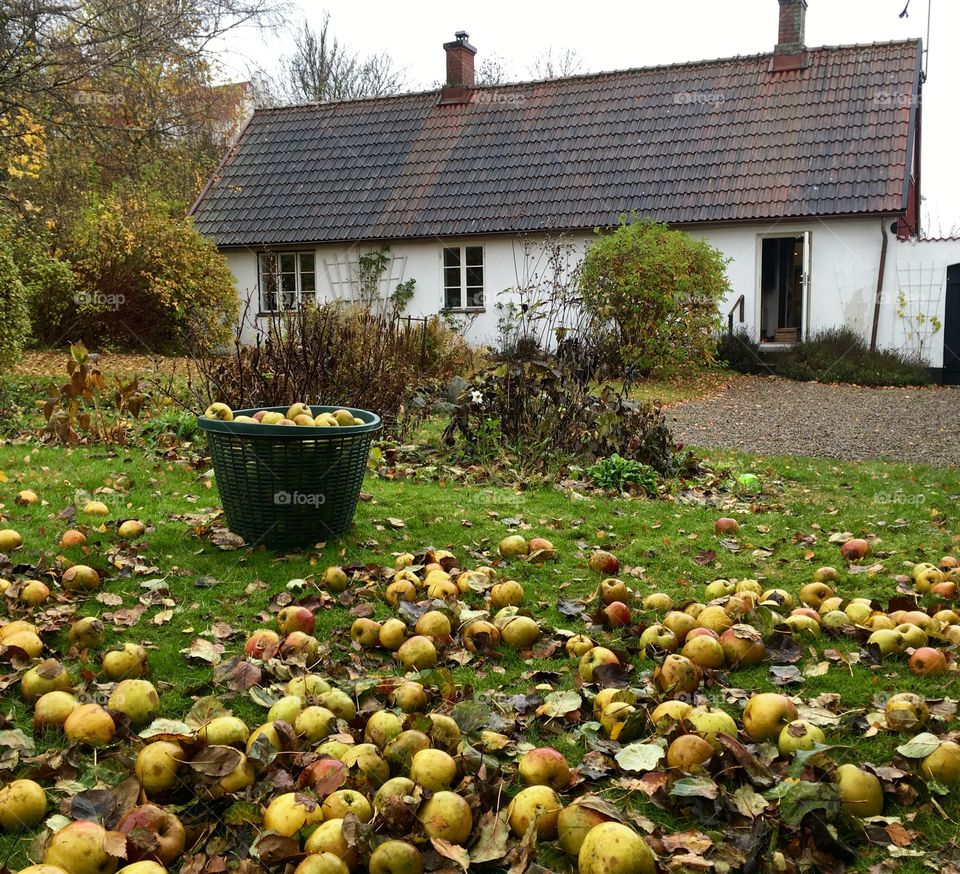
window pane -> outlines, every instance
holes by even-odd
[[[449,267],[460,266],[460,248],[444,248],[444,266]]]
[[[301,291],[315,291],[315,274],[312,272],[301,272]]]
[[[470,246],[465,248],[466,262],[467,266],[483,265],[483,248],[478,246]]]
[[[478,308],[483,307],[483,288],[467,288],[467,306],[473,308]]]
[[[296,271],[296,256],[292,253],[282,253],[279,258],[281,271],[285,273],[290,272],[292,273]]]
[[[466,271],[466,283],[468,287],[483,287],[483,266],[467,266]]]
[[[445,290],[445,307],[447,308],[458,309],[462,307],[460,288],[448,289]]]
[[[296,277],[295,273],[283,273],[281,276],[281,287],[284,292],[296,292]]]
[[[444,286],[452,288],[454,287],[459,288],[461,284],[460,267],[444,268]]]
[[[283,302],[284,308],[289,309],[293,309],[295,306],[296,297],[295,293],[291,292],[284,292],[283,297]]]
[[[300,268],[301,272],[313,272],[314,268],[315,258],[314,253],[300,253]]]
[[[269,291],[262,294],[261,305],[261,312],[271,312],[276,310],[276,293]]]

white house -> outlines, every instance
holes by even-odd
[[[354,297],[360,256],[385,244],[390,250],[381,290],[386,297],[403,281],[415,279],[415,293],[405,312],[416,316],[445,310],[469,315],[473,339],[491,341],[497,333],[497,297],[526,271],[523,241],[565,234],[579,246],[587,246],[595,228],[613,225],[624,212],[650,217],[704,238],[728,256],[731,291],[722,311],[767,345],[786,344],[821,328],[847,324],[881,346],[920,349],[946,381],[960,381],[960,320],[960,265],[960,243],[919,241],[921,48],[920,41],[807,49],[803,40],[807,0],[779,0],[779,38],[772,53],[496,86],[474,84],[474,50],[464,32],[445,45],[447,84],[438,90],[380,98],[257,111],[191,210],[197,227],[219,243],[254,314],[245,333],[250,339],[273,311],[307,301]]]

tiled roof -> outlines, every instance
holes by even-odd
[[[904,208],[921,45],[916,40],[884,44],[810,49],[807,69],[770,73],[770,54],[474,89],[468,104],[439,105],[437,91],[338,103],[259,110],[193,209],[198,228],[224,246],[363,240],[580,229],[609,224],[628,211],[676,224],[898,212]]]

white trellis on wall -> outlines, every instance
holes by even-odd
[[[895,320],[903,339],[901,348],[908,352],[916,353],[922,358],[929,356],[931,346],[942,329],[938,316],[944,312],[944,299],[947,262],[938,260],[931,263],[915,260],[897,262],[896,268],[897,286],[893,298],[888,304],[894,309]]]
[[[360,253],[354,249],[342,256],[324,256],[323,262],[332,301],[364,303],[360,285]],[[372,307],[380,311],[387,310],[390,295],[403,280],[406,267],[407,257],[389,255],[387,266],[378,280],[378,292],[374,301],[370,302]]]

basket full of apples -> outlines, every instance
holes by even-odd
[[[310,545],[342,535],[350,527],[357,504],[373,435],[381,429],[381,418],[368,410],[299,404],[290,406],[232,411],[228,405],[214,402],[197,421],[207,434],[216,480],[229,529],[250,544],[284,548]]]

